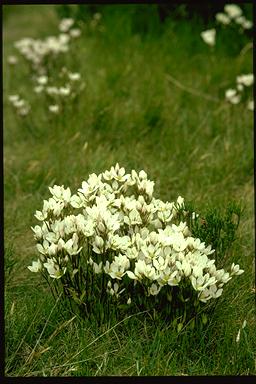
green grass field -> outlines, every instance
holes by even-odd
[[[52,73],[57,73],[64,65],[74,72],[79,72],[86,85],[75,104],[68,105],[62,114],[55,116],[49,113],[43,96],[33,92],[30,70],[22,57],[16,66],[10,66],[7,61],[8,56],[15,54],[14,42],[24,37],[42,38],[58,33],[59,18],[54,6],[4,6],[3,46],[4,98],[4,237],[5,261],[5,376],[93,376],[104,375],[133,376],[142,375],[255,375],[255,300],[254,270],[253,112],[246,110],[245,104],[231,105],[225,101],[225,90],[234,86],[236,75],[252,72],[252,48],[240,53],[247,40],[241,37],[232,48],[223,37],[213,50],[203,43],[199,33],[206,28],[201,21],[171,19],[162,26],[150,29],[144,34],[131,23],[131,16],[115,5],[102,19],[103,28],[90,29],[87,24],[82,27],[82,35],[74,42],[69,52],[59,57]],[[239,263],[245,273],[230,282],[217,302],[215,310],[204,329],[183,330],[179,333],[169,324],[154,321],[151,315],[146,313],[124,318],[113,324],[99,326],[94,322],[76,317],[55,303],[46,284],[26,268],[36,257],[35,243],[30,227],[36,225],[35,212],[49,196],[48,186],[65,184],[74,192],[90,174],[104,171],[117,162],[128,170],[145,170],[156,183],[155,190],[158,198],[171,201],[180,195],[194,204],[198,212],[203,216],[208,209],[215,207],[222,212],[231,200],[243,205],[243,212],[236,239],[227,255],[226,264]],[[31,112],[25,117],[17,116],[8,100],[8,95],[20,93],[31,105]],[[236,336],[245,319],[248,324],[241,331],[240,343],[236,343]]]

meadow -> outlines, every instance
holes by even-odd
[[[255,348],[256,344],[255,319],[255,295],[253,149],[253,114],[243,102],[234,105],[225,100],[225,90],[233,87],[238,75],[252,73],[252,52],[249,36],[225,35],[225,30],[217,31],[217,45],[211,48],[202,41],[200,34],[207,27],[202,19],[170,18],[162,24],[156,21],[153,12],[149,21],[143,19],[143,6],[108,6],[102,17],[98,19],[89,14],[85,22],[77,21],[82,34],[70,44],[70,50],[59,55],[51,69],[56,76],[65,67],[82,76],[77,86],[78,96],[65,104],[60,114],[49,112],[46,95],[33,91],[32,70],[14,47],[14,43],[24,37],[41,38],[57,34],[62,10],[54,5],[10,5],[3,8],[4,195],[5,317],[5,376],[110,376],[255,375]],[[129,170],[144,170],[155,183],[155,192],[158,198],[169,201],[175,200],[180,195],[193,205],[202,218],[213,209],[223,216],[229,203],[234,202],[241,207],[242,213],[235,239],[225,256],[225,264],[238,263],[245,273],[230,282],[217,302],[206,326],[192,329],[183,328],[180,332],[168,322],[154,319],[151,312],[130,315],[110,324],[99,324],[71,313],[54,300],[46,283],[26,268],[36,256],[35,243],[31,227],[36,224],[34,214],[49,196],[48,187],[55,184],[69,186],[74,192],[91,173],[99,173],[117,163]],[[17,114],[8,98],[17,93],[30,103],[29,113],[23,117]],[[18,63],[13,65],[8,58],[13,55],[18,56]],[[253,19],[250,5],[246,9],[249,18]]]

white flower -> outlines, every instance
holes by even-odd
[[[8,64],[13,65],[17,64],[18,60],[16,56],[10,55],[12,56],[9,56],[7,60],[8,62]]]
[[[69,33],[71,37],[76,38],[80,36],[81,34],[81,30],[77,28],[74,28],[70,30]]]
[[[47,212],[42,212],[37,210],[34,216],[35,216],[37,220],[42,221],[44,221],[47,217]]]
[[[254,75],[255,74],[252,73],[248,74],[237,76],[237,79],[236,80],[238,84],[241,84],[247,87],[252,86],[254,82]]]
[[[60,23],[59,26],[59,30],[62,32],[67,32],[71,27],[74,23],[74,19],[70,18],[63,18]]]
[[[94,242],[92,243],[93,247],[93,251],[98,254],[99,254],[103,253],[104,249],[104,241],[101,237],[96,235],[95,238]]]
[[[242,11],[240,7],[238,5],[234,4],[226,4],[224,7],[224,11],[227,13],[230,18],[236,18],[241,16],[242,15]]]
[[[48,77],[46,76],[41,76],[37,78],[37,80],[38,84],[43,85],[47,84],[48,80]]]
[[[117,256],[115,256],[115,258],[113,262],[110,265],[108,261],[107,260],[105,267],[104,266],[104,271],[114,279],[116,279],[121,280],[121,279],[125,274],[127,270],[130,266],[130,262],[128,258],[124,255],[119,254],[121,255]]]
[[[15,101],[14,99],[13,104],[16,108],[20,109],[18,108],[23,108],[25,105],[25,101],[22,99],[18,99],[18,100]]]
[[[59,94],[59,91],[57,87],[48,87],[47,86],[46,91],[49,95],[55,95]]]
[[[249,20],[245,20],[241,25],[244,29],[251,29],[253,27],[253,23]]]
[[[141,280],[144,276],[150,279],[151,280],[156,280],[157,276],[155,270],[155,268],[150,265],[147,265],[144,260],[138,260],[135,265],[134,273],[130,271],[126,271],[127,275],[132,279],[137,280]]]
[[[57,105],[51,105],[47,108],[49,108],[49,111],[55,114],[58,114],[59,112],[59,106]]]
[[[213,27],[213,29],[211,29],[201,32],[201,37],[205,43],[211,46],[213,46],[215,45],[216,35],[216,31]]]
[[[82,247],[78,248],[78,241],[79,239],[77,233],[74,233],[71,239],[68,240],[65,244],[64,248],[69,255],[75,255],[79,253],[82,249]]]
[[[215,16],[216,20],[220,23],[224,25],[226,25],[230,24],[231,20],[225,13],[220,13],[222,12],[218,13]]]
[[[60,87],[59,90],[59,94],[64,96],[68,96],[69,95],[71,90],[70,91],[70,87]]]
[[[68,203],[70,202],[71,194],[70,188],[69,187],[65,189],[63,185],[62,186],[54,185],[53,187],[49,187],[49,189],[53,197],[56,201],[62,201]]]
[[[69,73],[68,76],[71,81],[76,81],[80,80],[81,76],[79,73]]]
[[[42,264],[39,258],[37,261],[33,261],[32,264],[32,266],[28,266],[27,268],[32,272],[38,272],[42,270]]]
[[[62,277],[66,270],[66,268],[62,271],[61,272],[59,266],[55,263],[53,259],[47,258],[47,262],[43,264],[43,265],[48,272],[50,276],[50,277],[58,279]]]
[[[240,275],[245,272],[243,271],[245,270],[240,269],[240,266],[237,264],[236,266],[233,262],[231,266],[231,272],[229,272],[233,275]]]
[[[19,95],[11,95],[8,97],[9,101],[13,103],[13,102],[17,102],[19,99],[20,98]]]
[[[34,92],[37,93],[41,93],[44,89],[45,88],[41,85],[34,87]]]
[[[249,110],[254,111],[254,100],[249,100],[247,104],[248,111]]]
[[[31,108],[27,106],[22,108],[21,107],[18,111],[18,114],[22,115],[20,116],[25,116],[29,113],[30,109]]]
[[[149,290],[149,294],[152,295],[156,296],[159,292],[161,289],[161,287],[160,286],[156,286],[158,285],[154,283],[150,286]]]
[[[228,89],[227,91],[226,89],[225,96],[226,100],[233,104],[238,104],[240,102],[241,98],[241,96],[239,95],[235,89]]]

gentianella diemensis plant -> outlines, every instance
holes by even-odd
[[[197,238],[193,237],[187,223],[179,220],[179,212],[184,211],[184,199],[179,196],[175,202],[165,202],[154,197],[154,182],[149,180],[145,171],[126,173],[125,169],[117,164],[101,174],[91,174],[87,181],[83,181],[76,194],[72,195],[70,188],[56,185],[48,188],[52,196],[43,202],[43,210],[35,212],[35,217],[41,223],[32,228],[40,257],[27,268],[32,272],[40,273],[53,285],[57,293],[69,298],[70,302],[75,303],[89,316],[100,303],[105,305],[103,311],[121,308],[126,310],[134,305],[139,309],[150,307],[161,311],[167,308],[170,315],[176,309],[185,312],[183,306],[189,306],[195,310],[199,305],[221,296],[225,285],[235,276],[243,273],[239,266],[233,263],[228,271],[217,269],[213,257],[215,251]],[[197,216],[194,212],[191,219],[195,220]]]

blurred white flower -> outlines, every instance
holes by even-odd
[[[215,16],[216,20],[220,23],[224,25],[226,25],[230,24],[231,20],[225,13],[220,13],[222,12],[218,13]]]
[[[16,56],[12,55],[10,56],[9,56],[7,60],[8,64],[13,65],[17,64],[18,60]]]
[[[81,30],[77,28],[74,28],[70,30],[69,33],[71,37],[76,38],[80,36],[81,34]]]
[[[206,30],[202,32],[201,33],[201,37],[205,43],[211,46],[214,46],[216,41],[216,31],[213,27],[213,29]]]
[[[48,77],[46,76],[41,76],[37,78],[37,80],[38,84],[43,85],[47,84],[48,80]]]
[[[241,25],[244,29],[251,29],[253,26],[253,22],[249,20],[245,20]]]
[[[241,16],[242,14],[242,10],[238,5],[234,4],[226,4],[224,7],[224,11],[227,13],[230,18],[236,18]]]
[[[241,96],[239,95],[235,89],[228,89],[227,91],[226,89],[225,96],[226,100],[233,104],[238,104],[240,102],[241,98]]]
[[[249,100],[247,106],[248,110],[254,111],[254,100]]]
[[[64,96],[68,96],[69,95],[71,91],[70,87],[60,87],[59,90],[59,94]]]
[[[34,87],[34,92],[37,93],[41,93],[44,89],[45,88],[41,85]]]
[[[29,111],[30,111],[30,107],[28,106],[18,109],[18,111],[17,111],[19,115],[24,116],[28,115]]]
[[[81,76],[79,73],[69,73],[68,76],[71,81],[76,81],[80,80]]]
[[[13,103],[18,101],[20,97],[19,95],[11,95],[8,97],[9,101]]]
[[[59,93],[59,89],[56,87],[47,87],[46,90],[47,94],[52,95],[58,95]]]
[[[67,32],[71,27],[74,23],[74,19],[70,18],[63,18],[60,23],[59,26],[59,30],[62,32]]]
[[[55,114],[58,114],[59,112],[59,106],[57,105],[50,105],[49,107],[49,111]]]
[[[254,74],[252,73],[248,74],[246,74],[238,76],[236,80],[238,84],[241,84],[247,87],[252,86],[254,82]]]

